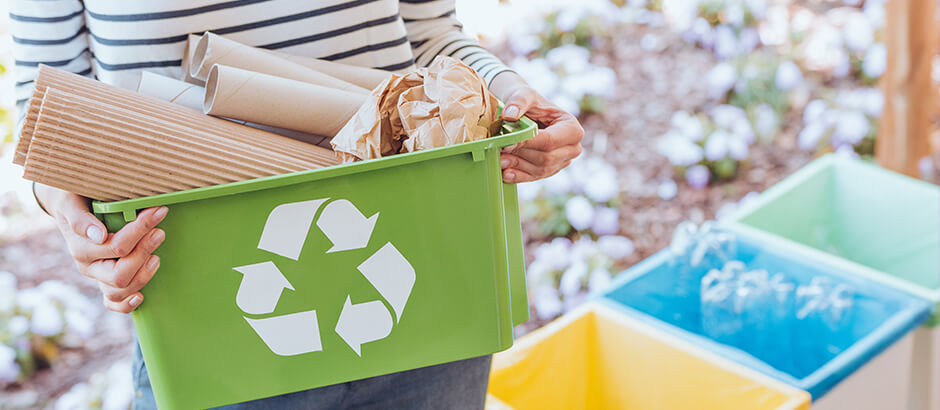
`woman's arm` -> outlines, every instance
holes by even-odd
[[[13,52],[15,60],[16,98],[18,107],[21,109],[32,93],[34,81],[41,63],[75,73],[91,76],[93,68],[87,32],[85,27],[83,3],[79,0],[12,0],[10,4],[11,33],[13,38]],[[21,117],[25,110],[19,109]]]
[[[407,33],[415,54],[417,66],[427,66],[438,54],[458,58],[475,70],[485,79],[490,89],[505,105],[502,118],[513,122],[524,115],[540,124],[540,129],[536,137],[503,150],[501,160],[504,181],[510,183],[525,182],[552,176],[568,164],[582,152],[580,144],[584,131],[575,117],[561,109],[531,88],[522,77],[507,67],[496,57],[481,47],[478,43],[461,32],[461,25],[455,16],[455,0],[407,0],[399,2],[401,15],[405,22]]]
[[[107,232],[104,225],[90,213],[88,199],[59,189],[37,184],[33,187],[38,202],[56,221],[79,271],[84,275],[96,280],[102,292],[104,307],[117,312],[131,312],[143,301],[143,296],[139,291],[153,276],[159,266],[159,258],[151,253],[164,241],[164,232],[156,227],[168,212],[165,207],[145,210],[138,215],[138,219],[113,234]],[[16,93],[21,121],[25,112],[22,108],[32,93],[39,64],[45,64],[83,75],[91,75],[94,71],[84,22],[83,5],[80,0],[15,0],[10,3],[11,30],[14,42],[13,50],[15,59]]]

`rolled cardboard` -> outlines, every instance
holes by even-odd
[[[113,201],[304,170],[337,163],[325,149],[203,115],[197,111],[109,86],[87,78],[41,66],[37,84],[36,99],[29,105],[36,115],[24,164],[26,178],[99,200]]]
[[[39,106],[41,103],[44,92],[44,88],[37,85],[34,89],[32,96],[26,106],[27,112],[24,118],[24,122],[20,132],[20,138],[15,148],[14,154],[13,163],[17,165],[23,166],[25,162],[31,140],[33,130],[35,127],[35,123],[39,113]]]
[[[248,46],[234,41],[228,40],[220,36],[208,32],[198,41],[191,57],[190,73],[192,77],[202,80],[208,80],[209,72],[214,65],[218,64],[293,80],[337,89],[360,94],[368,94],[369,90],[290,61],[258,48]]]
[[[296,171],[304,169],[263,152],[233,149],[225,144],[224,137],[205,134],[174,124],[168,124],[162,119],[118,107],[107,102],[67,93],[53,88],[47,88],[41,108],[42,114],[37,122],[29,154],[25,166],[27,179],[40,178],[44,175],[56,175],[57,180],[40,180],[36,182],[59,184],[70,181],[82,189],[92,187],[102,193],[110,189],[124,197],[94,198],[102,200],[127,199],[133,197],[170,192]],[[75,187],[67,185],[58,188],[75,191]]]
[[[121,107],[154,115],[170,123],[179,125],[195,131],[207,132],[217,136],[226,136],[229,146],[266,150],[286,158],[293,158],[298,165],[314,165],[309,168],[333,165],[337,163],[331,151],[274,134],[205,115],[197,111],[112,86],[84,77],[79,76],[43,65],[36,80],[37,87],[44,88],[51,84],[60,89],[74,94],[96,98],[105,101],[111,101]]]
[[[205,98],[205,88],[188,83],[146,71],[141,73],[141,77],[138,84],[137,93],[152,97],[197,110],[202,111]],[[234,122],[280,135],[305,143],[329,147],[329,138],[322,136],[260,124],[247,122],[240,120],[230,119]]]
[[[204,112],[208,114],[231,118],[314,134],[332,137],[340,130],[366,100],[368,96],[331,88],[221,65],[214,65],[208,76]]]
[[[201,36],[194,34],[189,34],[187,38],[187,43],[184,49],[181,61],[181,70],[180,79],[185,82],[203,87],[204,87],[205,82],[191,76],[190,69],[192,61],[192,56],[197,44],[201,37]]]

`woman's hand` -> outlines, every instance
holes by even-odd
[[[503,180],[508,183],[528,182],[551,176],[570,164],[581,152],[580,142],[584,134],[583,129],[575,117],[559,108],[526,84],[524,80],[514,72],[503,72],[494,79],[490,88],[505,104],[501,119],[508,121],[516,121],[524,115],[538,123],[540,127],[536,136],[521,143],[502,149],[501,164],[503,171]]]
[[[143,296],[139,291],[150,281],[160,264],[159,257],[151,254],[164,242],[165,233],[156,227],[165,217],[168,211],[166,207],[149,208],[139,213],[137,219],[113,234],[108,233],[103,223],[89,213],[89,199],[61,190],[37,184],[36,189],[37,198],[55,219],[79,271],[84,275],[97,281],[102,294],[105,307],[110,310],[128,314],[141,304]]]

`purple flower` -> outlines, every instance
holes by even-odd
[[[598,238],[597,244],[600,251],[612,259],[619,260],[627,257],[633,254],[635,250],[634,243],[627,237],[616,235],[603,235]]]
[[[595,218],[591,230],[598,235],[604,235],[619,233],[619,212],[616,208],[604,207],[598,207],[595,212]]]
[[[777,88],[784,91],[788,91],[798,87],[803,83],[803,76],[798,66],[791,61],[786,60],[778,66],[775,76],[775,84]]]
[[[695,165],[688,168],[685,173],[685,177],[688,184],[695,189],[702,189],[707,186],[710,178],[710,172],[707,167],[700,165]]]

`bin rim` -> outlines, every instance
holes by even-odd
[[[745,377],[783,394],[790,398],[777,409],[797,409],[810,400],[812,396],[803,389],[787,383],[723,356],[694,343],[657,324],[632,314],[625,314],[620,307],[608,300],[589,300],[579,306],[517,340],[512,348],[504,352],[497,353],[493,363],[493,372],[498,371],[502,368],[499,356],[512,353],[516,350],[527,349],[537,345],[566,327],[590,314],[598,315],[651,338],[658,342],[702,360],[717,368]]]
[[[610,298],[610,293],[647,274],[655,267],[665,262],[670,256],[668,248],[660,251],[623,272],[603,291],[591,295],[589,299],[619,311],[649,325],[657,327],[674,336],[700,346],[706,346],[717,354],[737,363],[751,368],[810,393],[814,401],[818,399],[873,358],[918,327],[929,318],[931,303],[921,296],[896,288],[890,289],[910,298],[910,302],[867,334],[804,378],[799,379],[775,368],[741,349],[721,343],[705,336],[686,330]],[[831,264],[830,258],[823,258],[807,253],[796,258],[813,266],[820,266],[828,268],[825,274],[845,278],[854,278],[854,272],[842,270],[839,266]],[[759,245],[761,238],[753,236],[750,232],[734,231],[738,238]],[[768,252],[783,256],[781,252],[770,250]]]
[[[859,159],[851,158],[844,155],[830,153],[815,159],[781,181],[762,192],[757,198],[742,205],[722,220],[730,222],[737,222],[771,202],[773,202],[810,178],[835,166],[852,167],[854,171],[866,173],[876,172],[890,175],[890,177],[896,179],[898,183],[907,184],[916,189],[938,191],[940,187],[931,183],[887,170],[875,164]]]
[[[735,232],[742,233],[764,242],[770,243],[781,249],[786,248],[824,261],[843,270],[850,271],[869,279],[886,284],[932,302],[931,310],[935,315],[925,324],[929,327],[936,327],[940,322],[940,298],[940,287],[933,289],[902,279],[845,258],[839,257],[787,238],[746,225],[741,220],[791,191],[797,186],[814,176],[836,166],[852,167],[854,171],[867,173],[876,172],[889,174],[900,183],[909,184],[916,189],[939,191],[940,187],[928,182],[886,170],[872,163],[836,154],[826,154],[803,167],[789,176],[779,183],[767,189],[752,201],[745,203],[726,218],[718,221],[718,225]]]
[[[92,206],[95,214],[123,213],[125,221],[129,222],[135,219],[138,210],[146,208],[220,197],[259,190],[281,187],[289,185],[387,168],[467,153],[472,154],[474,162],[484,160],[486,150],[509,146],[531,138],[535,135],[536,123],[527,117],[522,117],[518,122],[505,122],[502,126],[503,134],[481,140],[414,152],[393,155],[386,157],[282,174],[235,182],[112,202],[93,201]]]

